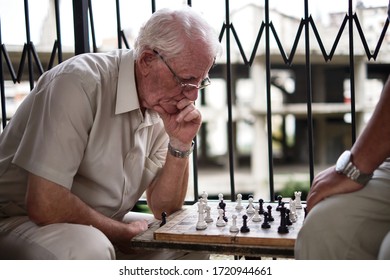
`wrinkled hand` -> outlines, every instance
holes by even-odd
[[[319,202],[324,199],[331,196],[336,194],[347,193],[357,191],[364,187],[363,186],[355,182],[344,175],[336,173],[334,166],[327,169],[321,172],[314,178],[313,183],[307,198],[307,213]]]
[[[197,133],[201,125],[202,119],[201,114],[192,101],[188,99],[182,99],[176,104],[178,111],[173,114],[169,114],[159,106],[155,106],[153,109],[159,113],[164,123],[166,131],[170,138],[171,144],[176,148],[185,150],[188,149],[193,139]]]
[[[138,220],[140,221],[136,221],[126,224],[125,227],[125,234],[119,239],[114,242],[114,244],[121,252],[125,253],[129,253],[133,250],[132,249],[130,245],[130,240],[137,235],[147,230],[148,228],[148,224],[146,220]]]

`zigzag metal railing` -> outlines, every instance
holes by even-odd
[[[235,194],[234,163],[234,145],[233,116],[232,112],[233,104],[232,74],[231,69],[231,34],[234,38],[245,65],[252,67],[261,39],[265,35],[266,96],[267,100],[267,130],[272,131],[271,85],[270,42],[271,34],[276,42],[282,58],[286,65],[291,66],[303,31],[305,35],[305,53],[307,104],[308,138],[309,142],[310,179],[312,182],[314,171],[313,134],[312,100],[311,77],[310,48],[309,32],[311,27],[325,61],[331,61],[334,55],[341,37],[348,23],[349,35],[350,76],[351,94],[352,132],[352,142],[356,140],[354,70],[354,47],[353,26],[355,25],[367,56],[368,60],[376,60],[378,54],[389,25],[389,18],[385,20],[384,26],[373,53],[371,53],[357,15],[353,11],[352,0],[348,0],[348,11],[345,16],[329,53],[327,53],[314,21],[309,12],[309,0],[304,0],[304,18],[301,19],[289,56],[287,55],[274,26],[270,18],[269,0],[258,1],[264,3],[265,20],[261,24],[249,60],[247,58],[237,32],[230,20],[230,0],[225,0],[225,20],[219,35],[221,41],[225,36],[226,42],[226,71],[227,91],[228,129],[227,133],[228,141],[231,197],[234,201]],[[10,76],[14,83],[21,81],[24,70],[25,61],[27,56],[30,88],[34,87],[33,63],[34,61],[40,76],[44,71],[34,45],[30,38],[30,26],[28,0],[24,0],[26,35],[26,41],[24,45],[17,74],[14,69],[5,45],[2,41],[1,34],[1,19],[0,23],[0,79],[2,122],[4,128],[7,122],[6,113],[4,85],[3,58],[4,57]],[[62,62],[62,50],[60,20],[59,0],[54,0],[55,7],[56,27],[57,38],[54,43],[47,69],[51,69],[57,55],[58,63]],[[115,0],[116,10],[118,48],[122,48],[122,42],[126,48],[130,48],[124,32],[121,27],[120,6],[120,0]],[[268,133],[268,145],[270,198],[274,198],[272,133]],[[87,1],[93,51],[97,52],[92,4],[90,0],[79,0]],[[194,161],[194,198],[198,194],[197,171],[197,154],[195,148]],[[156,0],[151,0],[151,12],[156,11]],[[187,4],[192,7],[192,1],[188,0]]]
[[[236,42],[242,58],[245,65],[252,66],[261,39],[264,31],[266,32],[266,71],[267,85],[271,84],[271,79],[269,71],[270,67],[269,52],[269,34],[272,33],[279,49],[281,55],[285,64],[289,66],[292,64],[293,60],[302,32],[305,27],[306,59],[306,70],[308,75],[310,75],[310,66],[309,27],[309,23],[312,28],[324,58],[325,62],[331,61],[346,25],[349,21],[350,64],[351,72],[350,76],[351,90],[352,135],[352,143],[356,140],[355,98],[354,77],[353,67],[354,63],[353,50],[353,34],[352,30],[354,21],[368,60],[376,59],[388,28],[389,22],[388,18],[385,20],[383,29],[373,53],[371,53],[368,44],[356,13],[352,13],[352,0],[349,0],[349,11],[344,18],[329,54],[326,51],[320,35],[313,19],[308,13],[308,0],[304,0],[305,18],[301,19],[289,57],[286,54],[273,24],[269,19],[269,0],[265,0],[265,21],[261,23],[249,61],[247,58],[237,33],[232,23],[230,23],[228,15],[221,31],[219,37],[221,41],[224,34],[231,30]],[[312,182],[314,175],[313,129],[312,104],[311,78],[307,80],[307,91],[308,129],[309,149],[310,171],[310,182]],[[272,135],[268,132],[268,138],[270,190],[270,198],[274,198],[272,147]],[[272,131],[272,125],[271,121],[272,110],[270,100],[270,88],[267,86],[267,131]],[[232,124],[232,119],[229,113],[228,120],[231,128]],[[229,146],[229,154],[233,154],[233,148]],[[232,198],[234,195],[234,181],[232,184]],[[230,49],[230,41],[227,40],[227,48]],[[230,165],[233,165],[234,161],[230,159]],[[226,8],[230,2],[226,0]],[[228,88],[229,97],[231,95]],[[231,52],[227,51],[228,55]],[[231,133],[229,138],[232,138]],[[227,7],[227,14],[229,9]]]

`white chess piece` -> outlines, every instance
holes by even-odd
[[[246,214],[253,214],[255,213],[255,209],[253,205],[253,199],[251,196],[249,199],[249,204],[246,212],[248,213]]]
[[[207,205],[205,207],[206,211],[206,215],[205,220],[208,224],[209,223],[213,222],[213,219],[210,215],[211,207]]]
[[[242,196],[241,194],[237,194],[237,204],[235,208],[235,209],[239,211],[243,209],[242,202]]]
[[[199,230],[203,230],[207,228],[207,224],[204,217],[204,209],[205,205],[202,199],[200,199],[200,201],[198,203],[198,221],[196,225],[196,229]]]
[[[301,196],[302,192],[300,191],[296,191],[294,192],[295,198],[295,205],[296,209],[300,209],[302,208],[301,201]]]
[[[219,209],[218,212],[219,214],[216,224],[219,228],[220,227],[226,226],[226,223],[224,219],[223,218],[224,213],[223,209]]]
[[[203,202],[207,205],[208,201],[208,193],[204,191],[203,192],[201,196],[203,198]]]
[[[252,219],[252,221],[256,222],[260,222],[262,220],[260,215],[259,212],[259,207],[257,204],[255,207],[255,213]]]
[[[293,223],[297,221],[296,207],[296,203],[295,200],[294,200],[290,198],[290,203],[289,201],[290,209],[289,217],[291,221],[292,223],[293,221]]]
[[[239,231],[239,229],[236,223],[237,217],[236,215],[232,215],[232,224],[229,230],[229,231],[234,233]]]

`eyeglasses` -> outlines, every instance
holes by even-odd
[[[155,50],[152,51],[162,60],[173,75],[175,79],[178,83],[184,90],[189,91],[194,89],[198,89],[199,90],[203,89],[211,84],[211,81],[209,77],[207,77],[203,80],[201,81],[199,85],[197,85],[189,83],[184,83],[177,75],[173,70],[167,63],[163,57]]]

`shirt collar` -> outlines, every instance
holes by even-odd
[[[119,67],[118,81],[117,88],[117,94],[115,114],[120,114],[128,112],[135,110],[138,110],[141,117],[145,122],[149,124],[153,124],[159,122],[160,118],[157,112],[148,109],[145,113],[145,119],[141,112],[137,91],[136,87],[135,74],[135,63],[133,55],[133,50],[126,50],[121,52]]]
[[[140,108],[137,92],[135,78],[135,66],[134,62],[133,51],[129,50],[130,51],[123,51],[120,56],[119,71],[117,89],[117,96],[116,103],[115,114],[119,114],[135,110]]]

